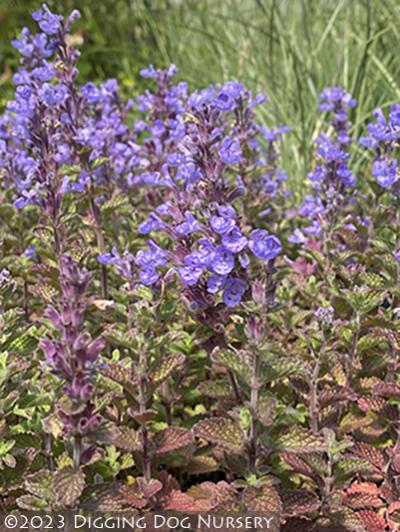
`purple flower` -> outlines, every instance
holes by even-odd
[[[220,291],[224,287],[227,277],[226,275],[221,275],[213,273],[207,279],[207,288],[208,292],[212,293],[216,293]]]
[[[400,125],[400,104],[396,104],[391,107],[389,114],[390,122],[393,127],[399,127]]]
[[[239,262],[242,268],[247,269],[250,265],[250,260],[249,256],[245,253],[240,253],[238,257],[239,258]]]
[[[372,171],[372,175],[376,178],[378,184],[384,188],[388,188],[392,186],[397,180],[397,161],[395,160],[388,161],[384,160],[378,160],[373,163]]]
[[[185,266],[178,268],[178,273],[181,280],[186,284],[190,286],[193,286],[197,284],[201,277],[204,269],[200,268],[191,266]]]
[[[11,276],[9,270],[8,270],[4,268],[0,272],[0,288],[1,288],[9,283]]]
[[[230,307],[234,307],[238,305],[241,301],[242,297],[246,290],[247,285],[245,281],[241,279],[237,278],[229,278],[226,282],[224,290],[222,295],[222,299],[226,306]]]
[[[295,243],[300,244],[304,243],[306,240],[306,238],[300,229],[296,228],[293,234],[288,237],[288,241],[291,243]]]
[[[233,227],[233,229],[223,235],[222,239],[222,243],[224,247],[228,250],[233,253],[238,253],[242,251],[246,247],[248,242],[246,237],[244,237],[238,227]]]
[[[201,230],[202,226],[202,224],[196,220],[196,219],[193,215],[193,214],[186,210],[185,215],[185,221],[174,228],[179,235],[188,235],[200,230]]]
[[[142,234],[148,234],[151,232],[165,228],[166,224],[155,214],[150,212],[149,216],[149,220],[141,223],[139,226],[139,232]]]
[[[273,259],[282,251],[282,247],[280,242],[278,238],[274,236],[268,235],[267,231],[263,230],[256,230],[251,233],[250,243],[249,241],[249,247],[256,257],[264,260],[268,260]]]
[[[242,152],[239,140],[228,138],[230,137],[225,137],[221,144],[219,151],[219,154],[222,162],[226,164],[234,164],[239,163],[242,157]]]
[[[231,252],[227,250],[222,246],[218,246],[215,251],[215,253],[210,264],[210,269],[215,273],[222,275],[227,275],[233,270],[235,261],[234,256]]]
[[[38,10],[34,12],[32,16],[34,20],[38,22],[40,28],[44,33],[48,35],[52,35],[56,34],[60,32],[62,23],[63,21],[63,17],[58,15],[53,14],[45,4],[43,4],[43,10]]]
[[[159,279],[159,275],[155,269],[150,267],[146,269],[140,269],[138,273],[140,281],[145,285],[148,286],[155,284],[158,280]]]
[[[231,218],[220,216],[212,216],[210,220],[210,225],[215,232],[219,234],[223,234],[228,232],[232,230],[233,229],[235,225],[235,221]]]
[[[201,267],[208,266],[213,259],[215,251],[215,249],[212,243],[206,239],[201,239],[197,242],[201,245],[196,249],[186,256],[185,261],[186,264],[197,267]]]
[[[236,106],[235,100],[229,95],[227,91],[223,90],[221,90],[218,94],[213,103],[213,106],[217,109],[225,112],[232,111]]]
[[[33,244],[31,244],[24,252],[24,256],[28,257],[28,258],[32,259],[37,257],[36,248],[37,247]]]
[[[341,163],[338,167],[337,170],[337,174],[342,180],[344,184],[348,187],[352,187],[356,184],[356,179],[353,173],[352,172],[345,163]]]

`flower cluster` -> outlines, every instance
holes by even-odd
[[[188,287],[204,284],[209,295],[222,292],[222,300],[229,308],[239,304],[247,287],[246,272],[250,265],[250,258],[246,251],[250,250],[257,259],[267,261],[275,259],[282,250],[279,240],[274,236],[268,234],[266,230],[253,230],[246,237],[242,232],[238,215],[231,205],[215,205],[210,208],[208,223],[201,223],[188,211],[182,215],[175,208],[168,213],[168,206],[163,205],[163,212],[169,214],[169,221],[167,222],[158,217],[149,222],[144,222],[140,228],[141,232],[146,234],[156,229],[166,232],[176,244],[173,251],[167,253],[152,242],[149,243],[149,250],[139,251],[135,258],[136,264],[140,267],[139,276],[144,284],[155,284],[159,278],[158,269],[169,266],[175,269],[181,281]]]
[[[135,152],[134,143],[127,137],[132,134],[123,122],[133,102],[122,105],[118,92],[118,86],[116,80],[109,80],[96,88],[92,82],[80,87],[76,81],[78,72],[76,63],[80,53],[69,44],[68,34],[74,21],[79,17],[79,12],[75,10],[66,21],[45,7],[35,12],[34,17],[43,32],[33,36],[27,28],[23,29],[19,38],[12,42],[22,56],[21,65],[14,77],[16,88],[14,100],[9,102],[5,113],[0,119],[0,157],[3,178],[10,184],[16,195],[14,203],[19,209],[30,204],[39,204],[46,213],[55,219],[59,212],[63,196],[69,192],[81,192],[90,186],[90,182],[105,184],[116,178],[124,188],[131,175],[132,159]],[[96,163],[100,159],[102,164]]]
[[[372,168],[372,174],[380,186],[386,189],[395,189],[398,182],[397,160],[393,153],[399,144],[400,132],[400,104],[396,104],[391,107],[388,120],[384,115],[381,109],[376,109],[373,114],[376,122],[368,124],[368,131],[369,135],[360,139],[360,142],[364,147],[371,148],[375,151],[374,160]]]
[[[150,239],[146,250],[140,250],[134,257],[126,251],[121,257],[115,249],[112,253],[101,253],[98,258],[101,264],[116,264],[123,277],[131,279],[136,268],[140,282],[146,285],[156,285],[163,271],[168,279],[175,270],[186,289],[202,286],[204,300],[213,301],[214,294],[221,293],[223,302],[230,307],[238,305],[248,286],[246,279],[250,260],[245,250],[250,250],[256,258],[266,261],[275,259],[282,249],[279,240],[264,230],[242,229],[242,215],[239,210],[243,205],[235,207],[232,202],[246,193],[246,182],[250,187],[248,169],[256,164],[268,167],[268,172],[262,175],[262,179],[283,181],[284,177],[275,166],[278,155],[273,145],[288,129],[284,127],[268,131],[254,122],[254,106],[264,102],[264,95],[255,96],[239,82],[229,82],[189,94],[186,84],[173,85],[172,80],[177,68],[173,66],[166,71],[156,70],[152,67],[142,72],[143,76],[155,79],[157,84],[155,94],[148,92],[138,98],[138,110],[148,112],[148,121],[136,121],[135,129],[145,135],[139,152],[141,172],[137,182],[159,188],[164,188],[165,192],[155,196],[163,200],[139,227],[140,233],[145,235],[161,230],[170,238],[171,246],[165,250]],[[257,138],[261,133],[269,142],[266,159],[259,158],[263,149]]]
[[[64,431],[69,435],[82,437],[87,435],[97,427],[101,421],[100,417],[94,413],[93,395],[94,391],[93,376],[94,365],[104,345],[103,341],[99,339],[92,341],[91,336],[85,329],[84,322],[87,303],[86,294],[90,275],[86,270],[80,269],[77,263],[71,258],[65,255],[60,260],[60,282],[62,294],[58,309],[50,305],[46,312],[46,316],[54,326],[56,333],[54,338],[46,338],[42,340],[40,345],[46,357],[46,361],[52,372],[65,382],[64,393],[71,400],[70,408],[61,407],[60,416],[64,424]]]
[[[320,110],[329,113],[330,119],[329,123],[331,131],[324,132],[316,138],[316,155],[319,162],[309,174],[309,178],[312,184],[313,194],[307,195],[298,213],[312,223],[304,228],[304,233],[313,237],[322,233],[322,222],[327,222],[345,205],[347,192],[356,185],[356,179],[348,164],[350,156],[348,149],[352,141],[349,132],[351,125],[348,116],[348,111],[356,105],[356,100],[348,93],[339,87],[325,88],[320,95]],[[298,228],[295,233],[288,239],[293,243],[303,243],[307,239]]]

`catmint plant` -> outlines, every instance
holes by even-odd
[[[44,315],[51,321],[55,331],[54,336],[43,339],[40,344],[46,358],[46,362],[52,372],[64,382],[63,392],[70,402],[65,406],[59,406],[59,414],[64,426],[64,434],[72,438],[73,454],[73,464],[75,470],[90,459],[95,451],[94,447],[85,445],[85,438],[98,427],[101,422],[101,417],[95,413],[93,400],[95,387],[93,380],[96,361],[105,343],[99,338],[93,341],[90,334],[85,328],[84,323],[87,304],[87,292],[90,274],[83,269],[69,256],[63,255],[60,260],[60,284],[62,292],[58,307],[49,307]]]
[[[313,190],[313,195],[307,195],[299,211],[300,215],[306,217],[309,221],[309,225],[305,226],[303,232],[297,229],[289,239],[292,243],[303,243],[307,237],[317,237],[322,234],[331,231],[338,217],[338,213],[342,211],[346,204],[349,193],[356,183],[356,179],[348,163],[350,156],[349,150],[352,140],[349,132],[351,125],[348,116],[348,110],[355,106],[356,102],[349,93],[338,87],[325,88],[320,95],[320,110],[329,113],[329,130],[318,135],[315,141],[317,163],[309,176]]]

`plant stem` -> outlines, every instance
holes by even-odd
[[[79,470],[80,465],[81,461],[82,447],[82,437],[79,435],[75,435],[73,439],[73,468],[75,472]]]
[[[54,464],[52,454],[52,436],[53,435],[46,433],[44,437],[44,448],[47,461],[47,466],[50,471],[54,471]]]
[[[101,220],[100,211],[92,196],[91,195],[90,200],[91,211],[95,222],[94,227],[95,232],[96,236],[98,249],[100,254],[103,254],[105,251],[105,243],[101,225]],[[104,299],[108,299],[108,290],[107,271],[105,265],[101,265],[100,271],[101,279],[102,296]]]
[[[228,369],[227,373],[229,381],[232,389],[235,400],[237,404],[240,404],[242,400],[241,401],[241,396],[239,390],[235,377],[232,371]]]
[[[172,425],[172,417],[171,398],[168,383],[167,381],[164,381],[162,385],[163,405],[164,405],[166,421],[169,427]]]
[[[350,352],[350,357],[349,362],[347,366],[347,386],[351,386],[351,370],[353,366],[357,356],[357,345],[360,333],[360,316],[357,312],[355,318],[356,330],[353,336],[352,344]]]
[[[28,322],[29,320],[29,297],[28,282],[26,278],[24,279],[23,292],[23,304],[25,320]]]
[[[318,379],[320,368],[320,357],[318,356],[314,369],[310,385],[310,394],[309,411],[311,428],[313,433],[317,434],[319,429],[318,402]]]
[[[258,423],[257,414],[258,410],[259,388],[260,359],[259,353],[255,351],[253,359],[253,372],[251,384],[251,393],[250,404],[252,413],[252,417],[250,431],[250,440],[249,463],[250,471],[254,474],[256,470],[258,430]]]
[[[139,412],[143,415],[146,411],[148,406],[147,403],[147,371],[146,356],[144,350],[140,349],[140,364],[141,372],[139,390]],[[151,458],[149,452],[149,443],[147,421],[141,419],[141,438],[143,458],[143,475],[147,483],[151,478]]]

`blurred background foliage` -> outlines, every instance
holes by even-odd
[[[387,107],[400,100],[400,2],[395,0],[47,0],[51,9],[65,14],[78,7],[83,19],[75,25],[76,33],[73,38],[82,44],[80,67],[82,81],[117,77],[127,95],[138,94],[146,84],[138,75],[140,69],[151,62],[160,67],[175,63],[180,69],[180,77],[190,83],[191,88],[202,87],[210,83],[238,79],[256,91],[266,92],[271,100],[260,111],[266,123],[274,127],[283,122],[293,128],[283,151],[283,164],[289,175],[291,187],[296,196],[303,195],[305,178],[309,170],[313,139],[319,130],[320,116],[317,107],[318,94],[326,86],[341,85],[360,101],[353,114],[354,134],[359,134],[376,106],[383,104]],[[29,0],[0,0],[0,88],[3,105],[11,89],[11,76],[17,65],[18,55],[9,43],[24,25],[32,26],[31,14],[41,2]],[[362,165],[364,155],[357,160]]]

